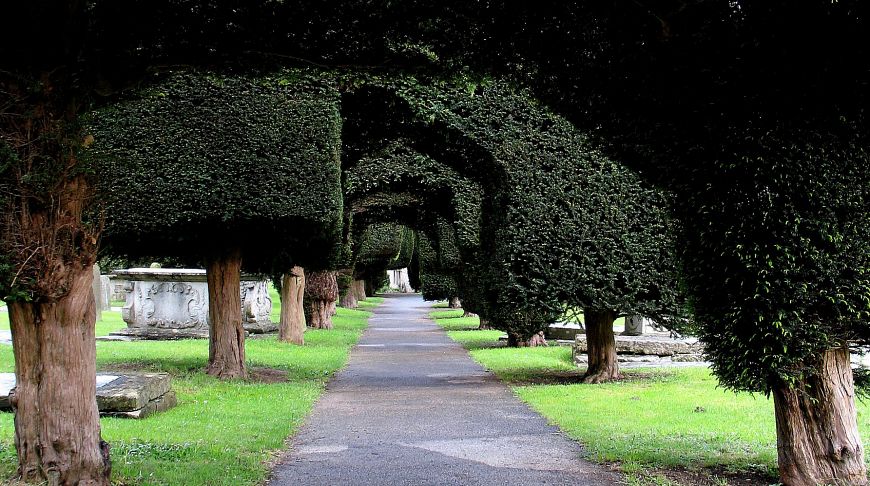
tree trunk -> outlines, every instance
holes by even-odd
[[[310,327],[317,329],[333,329],[333,325],[330,312],[330,304],[328,300],[308,300],[308,314],[310,318]]]
[[[18,452],[19,474],[24,482],[45,482],[51,485],[108,485],[111,469],[108,444],[101,440],[95,381],[95,324],[96,308],[92,290],[93,270],[89,265],[77,270],[70,280],[71,287],[66,295],[53,302],[9,302],[9,307],[15,363],[16,386],[10,394],[10,402],[15,413],[15,445]]]
[[[207,373],[221,379],[246,378],[244,338],[245,332],[242,323],[240,290],[241,251],[236,249],[209,259],[206,263],[209,304],[209,323],[210,327],[209,344],[209,358]]]
[[[543,331],[531,335],[533,336],[527,338],[515,332],[508,332],[508,347],[525,347],[548,346],[548,344],[544,336]]]
[[[481,317],[479,321],[479,325],[478,329],[481,330],[492,330],[494,329],[489,322],[488,319]]]
[[[352,287],[349,287],[340,298],[339,305],[344,308],[353,309],[358,307],[358,303],[354,292]]]
[[[449,303],[448,305],[450,309],[460,309],[462,306],[460,299],[458,297],[454,296],[449,299]]]
[[[375,290],[373,280],[370,279],[362,280],[363,284],[363,291],[364,295],[375,296],[378,289]]]
[[[584,319],[587,341],[588,367],[583,379],[583,383],[595,384],[609,381],[620,378],[613,327],[613,323],[617,316],[616,312],[608,310],[584,309]]]
[[[305,283],[304,268],[295,265],[291,271],[283,275],[281,294],[281,308],[279,330],[279,340],[293,344],[304,345],[304,333],[306,325],[303,302]]]
[[[821,357],[816,376],[799,383],[793,388],[783,386],[773,390],[777,434],[778,464],[782,482],[788,486],[843,485],[868,485],[862,442],[859,436],[854,396],[854,387],[849,350],[844,347],[826,351]]]
[[[366,300],[367,297],[365,289],[365,280],[354,280],[351,288],[353,289],[354,295],[357,301]]]

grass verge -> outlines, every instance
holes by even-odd
[[[280,343],[273,337],[246,340],[246,359],[253,379],[221,382],[203,373],[208,357],[208,340],[109,342],[97,342],[97,368],[102,371],[146,370],[172,373],[179,404],[176,408],[141,420],[101,418],[103,438],[112,445],[113,483],[119,485],[258,485],[267,477],[270,462],[283,447],[287,437],[297,429],[332,375],[346,364],[350,347],[359,339],[371,312],[339,308],[334,319],[335,330],[306,330],[304,347]],[[0,413],[0,478],[9,478],[14,474],[17,461],[13,444],[13,417],[11,413]],[[0,346],[0,371],[15,371],[11,346]],[[375,298],[368,301],[364,307],[374,307],[380,302]]]
[[[718,382],[707,368],[666,368],[625,370],[626,380],[600,385],[586,385],[578,383],[583,371],[572,364],[570,347],[510,348],[499,342],[500,331],[477,331],[477,318],[460,318],[437,310],[432,315],[454,340],[462,344],[476,361],[492,371],[512,388],[515,394],[571,437],[583,443],[593,461],[619,464],[631,485],[678,485],[772,484],[777,482],[775,426],[772,401],[763,396],[732,392],[717,388]],[[865,438],[870,431],[870,403],[858,402],[859,428]]]

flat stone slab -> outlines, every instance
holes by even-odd
[[[209,335],[208,330],[198,329],[171,329],[165,328],[161,329],[155,328],[127,328],[112,332],[108,336],[120,337],[124,337],[136,340],[169,340],[192,339],[208,339]]]
[[[129,328],[129,327],[111,333],[103,339],[97,338],[99,340],[114,340],[118,341],[131,340],[169,340],[192,339],[209,339],[209,329],[199,329],[195,328],[189,329],[149,328]],[[278,332],[278,325],[274,324],[270,326],[261,325],[253,328],[245,327],[246,331],[246,336],[274,334]]]
[[[12,343],[12,336],[11,331],[1,330],[0,331],[0,344],[4,344],[11,345]]]
[[[677,339],[661,336],[625,336],[619,335],[615,337],[617,353],[620,354],[670,356],[681,354],[691,354],[698,355],[703,353],[703,345],[695,339]],[[575,353],[585,353],[587,350],[585,334],[578,334],[575,338],[575,343],[574,347]]]
[[[176,395],[171,389],[171,375],[164,373],[122,373],[99,373],[96,377],[97,388],[96,393],[97,402],[101,415],[137,418],[143,418],[151,414],[174,407],[177,403]],[[15,385],[15,373],[0,373],[0,410],[11,411],[11,406],[8,400],[9,393]]]
[[[561,322],[559,323],[550,324],[545,331],[545,338],[548,340],[567,340],[574,341],[576,334],[585,333],[584,327],[577,323]]]

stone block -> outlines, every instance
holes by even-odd
[[[125,374],[97,389],[97,402],[100,409],[108,411],[129,411],[141,409],[153,400],[164,395],[171,389],[171,376],[166,373],[137,373],[135,374]]]
[[[128,411],[113,411],[101,412],[101,415],[116,417],[141,419],[156,413],[164,411],[177,406],[177,398],[174,390],[169,390],[163,395],[150,400],[146,405],[139,409]]]
[[[98,373],[96,377],[96,400],[101,415],[137,418],[143,418],[151,414],[171,408],[177,404],[177,398],[171,388],[171,376],[166,373],[122,373]],[[9,392],[15,385],[15,373],[0,373],[0,410],[11,411],[11,406],[8,399]]]
[[[585,331],[580,324],[571,322],[562,322],[551,324],[545,330],[545,338],[548,340],[569,340],[573,342],[577,334],[585,333]]]
[[[108,275],[100,275],[100,297],[99,304],[103,310],[110,310],[111,306],[112,286],[111,281]]]
[[[117,276],[125,280],[125,304],[122,309],[122,317],[128,326],[127,330],[113,334],[139,337],[143,339],[175,339],[207,337],[209,328],[208,304],[208,291],[205,270],[191,269],[138,268],[116,271]],[[277,331],[278,325],[271,322],[272,302],[268,292],[268,282],[255,277],[243,275],[239,290],[242,304],[243,327],[250,333],[264,333]]]
[[[703,354],[703,346],[695,339],[674,339],[658,336],[628,336],[620,335],[615,337],[617,352],[619,354],[670,356],[677,354]],[[578,334],[575,338],[575,353],[586,353],[586,334]]]

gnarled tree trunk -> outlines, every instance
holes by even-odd
[[[778,464],[782,483],[790,486],[843,485],[868,485],[862,442],[859,436],[854,398],[854,387],[849,350],[844,347],[825,351],[818,364],[817,375],[793,388],[783,386],[773,390],[777,435]]]
[[[95,324],[96,308],[91,286],[93,278],[92,267],[88,266],[73,271],[68,293],[54,302],[9,302],[10,321],[13,338],[16,378],[16,386],[10,394],[10,402],[15,413],[15,444],[18,454],[20,476],[24,482],[45,482],[52,485],[108,485],[110,472],[109,447],[101,438],[95,379]]]
[[[305,302],[306,316],[310,327],[316,329],[333,329],[332,315],[334,314],[335,302],[338,297],[338,287],[336,279],[336,272],[332,271],[318,271],[309,273],[306,284],[305,293]]]
[[[305,281],[304,268],[295,265],[290,272],[284,274],[282,278],[281,295],[281,308],[278,340],[300,345],[304,345],[304,333],[306,325],[304,307],[304,297]]]
[[[357,308],[358,304],[353,287],[354,283],[352,276],[352,270],[345,269],[338,272],[337,277],[337,281],[339,289],[339,306],[350,309]]]
[[[358,302],[351,288],[347,288],[341,296],[339,301],[339,305],[344,308],[353,309],[358,307]]]
[[[243,378],[247,376],[245,364],[245,332],[242,323],[240,288],[241,250],[235,249],[222,254],[209,258],[206,265],[209,300],[209,360],[206,372],[221,379]]]
[[[480,317],[479,321],[479,325],[478,329],[481,330],[491,330],[495,329],[491,325],[488,319],[481,317]]]
[[[508,332],[508,347],[525,347],[548,346],[548,344],[544,336],[543,330],[527,338],[514,332]]]
[[[462,308],[462,304],[459,298],[455,296],[454,296],[449,299],[449,302],[448,307],[451,309],[458,309]]]
[[[367,297],[365,287],[365,280],[354,280],[351,288],[353,289],[354,295],[357,301],[362,300],[366,300]]]
[[[613,327],[613,323],[617,316],[615,312],[610,310],[590,309],[584,309],[584,319],[587,343],[588,367],[583,379],[583,383],[595,384],[620,378]]]

